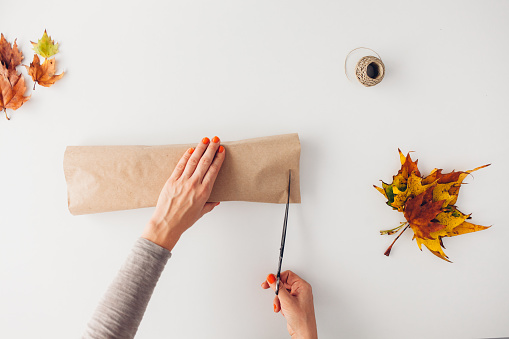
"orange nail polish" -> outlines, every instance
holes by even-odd
[[[267,277],[267,281],[269,284],[273,284],[276,280],[275,276],[273,274],[269,274]]]
[[[223,153],[225,149],[224,148],[223,146],[220,146],[218,151],[219,153]]]
[[[189,154],[192,154],[194,152],[194,148],[189,148],[188,151]]]
[[[219,202],[217,202],[216,205],[217,206],[221,203]]]
[[[276,312],[276,308],[277,310],[276,304],[272,305],[274,306],[274,312]]]
[[[206,137],[202,139],[202,143],[204,144],[208,144],[210,141],[211,140],[207,137]]]
[[[212,142],[217,143],[221,140],[216,136],[212,139]]]

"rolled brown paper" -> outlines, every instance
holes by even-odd
[[[155,206],[161,190],[185,151],[196,144],[181,145],[149,146],[68,146],[64,155],[64,170],[68,191],[68,206],[71,213],[77,215],[148,207]],[[274,203],[286,203],[289,169],[292,173],[290,203],[301,203],[299,177],[300,144],[298,134],[288,134],[229,142],[220,142],[226,148],[226,157],[216,181],[209,201],[215,202],[224,201],[240,201]]]

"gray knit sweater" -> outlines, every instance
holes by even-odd
[[[129,256],[100,302],[87,326],[83,338],[88,339],[92,338],[96,339],[113,338],[117,339],[134,338],[137,330],[157,282],[171,254],[168,250],[163,248],[144,238],[138,238]]]

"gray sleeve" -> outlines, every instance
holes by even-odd
[[[134,338],[137,330],[157,282],[171,254],[167,249],[163,248],[144,238],[138,238],[130,254],[114,280],[103,297],[88,324],[83,339],[93,338],[97,339],[112,338]]]

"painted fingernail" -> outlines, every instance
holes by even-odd
[[[194,152],[194,148],[189,148],[188,151],[189,154],[192,154]]]
[[[219,202],[217,202],[216,205],[217,206],[221,203]]]
[[[220,140],[216,135],[212,140],[213,143],[218,143]]]
[[[274,306],[274,312],[276,312],[276,308],[277,310],[276,304],[272,305]]]
[[[269,274],[267,277],[267,281],[269,284],[273,284],[276,280],[275,276],[273,274]]]
[[[225,149],[224,148],[223,146],[220,146],[218,151],[219,153],[223,153]]]
[[[210,141],[211,140],[207,137],[206,137],[202,139],[202,143],[204,144],[208,144]]]

